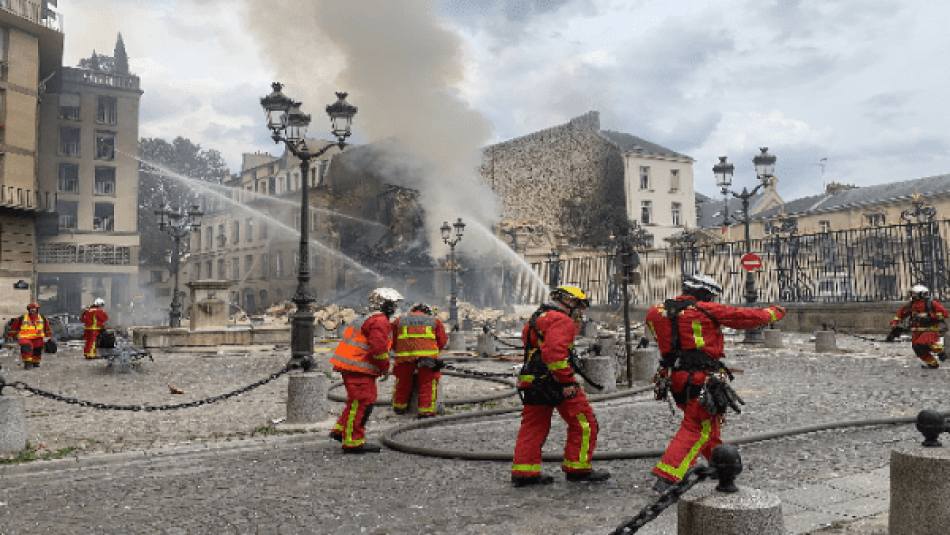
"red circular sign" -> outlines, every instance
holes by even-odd
[[[751,272],[762,267],[762,259],[757,255],[752,253],[748,253],[741,258],[741,264],[744,269]]]

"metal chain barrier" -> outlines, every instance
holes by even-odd
[[[695,466],[689,470],[679,482],[675,483],[665,491],[661,495],[657,501],[644,507],[635,517],[619,526],[611,535],[622,535],[636,533],[641,527],[654,520],[666,509],[677,502],[683,494],[702,481],[716,474],[716,469],[704,466]]]
[[[443,366],[445,369],[468,375],[480,377],[510,378],[515,378],[519,375],[510,373],[502,373],[482,372],[460,368],[447,364]]]
[[[525,347],[512,344],[505,341],[500,338],[496,333],[489,331],[493,338],[499,343],[510,348],[517,349],[523,349]]]
[[[172,405],[155,406],[137,405],[116,405],[86,401],[59,395],[30,386],[20,381],[7,384],[3,386],[24,390],[43,397],[68,404],[104,410],[122,410],[138,412],[148,412],[174,410],[197,407],[222,401],[258,388],[272,381],[293,370],[297,366],[288,366],[257,382],[231,392],[202,400]]]

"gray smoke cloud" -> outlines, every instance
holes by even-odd
[[[319,136],[322,128],[329,130],[323,108],[334,101],[333,91],[348,91],[348,101],[359,108],[353,127],[357,140],[372,143],[394,137],[402,144],[382,144],[376,152],[389,150],[385,157],[393,166],[425,170],[406,186],[419,190],[426,215],[426,227],[435,255],[446,254],[438,229],[443,222],[462,218],[490,228],[497,218],[497,198],[477,172],[483,147],[490,142],[491,123],[457,96],[456,86],[463,78],[463,44],[461,38],[437,19],[433,0],[419,0],[342,2],[338,0],[242,0],[247,28],[274,69],[276,79],[286,84],[285,93],[304,102],[304,110],[313,116],[311,133]],[[492,240],[471,225],[459,249],[489,249]],[[389,149],[396,146],[407,147],[399,151]]]

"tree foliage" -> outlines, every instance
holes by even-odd
[[[139,193],[140,205],[138,226],[140,231],[141,248],[140,265],[163,265],[169,263],[173,240],[166,234],[160,231],[155,222],[154,212],[164,206],[185,211],[194,205],[199,205],[201,198],[208,195],[195,181],[202,181],[220,184],[229,172],[226,164],[220,153],[214,149],[203,150],[201,146],[179,136],[170,143],[161,138],[142,138],[139,143],[139,182]]]

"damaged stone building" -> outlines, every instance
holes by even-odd
[[[566,123],[485,148],[480,172],[503,202],[502,219],[496,228],[511,247],[530,260],[542,260],[553,250],[568,255],[577,247],[602,246],[622,221],[635,221],[647,231],[654,246],[661,247],[666,243],[662,240],[696,221],[692,158],[629,134],[600,129],[599,112],[592,111]]]

